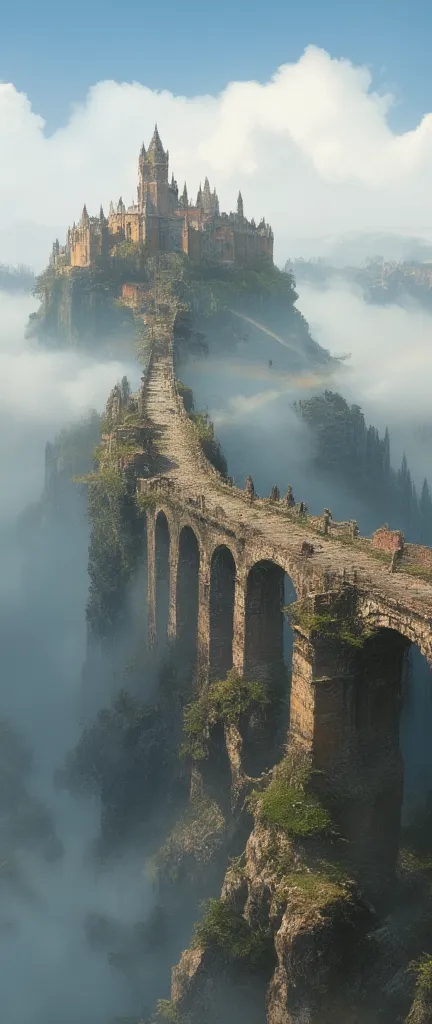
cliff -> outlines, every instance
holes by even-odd
[[[162,475],[183,453],[173,434],[171,447],[159,450],[145,409],[151,407],[158,435],[166,435],[166,410],[192,430],[195,441],[215,442],[207,423],[193,421],[193,397],[186,388],[159,388],[151,374],[151,358],[138,395],[131,395],[126,379],[114,387],[108,400],[93,472],[87,475],[91,537],[89,557],[90,591],[88,610],[89,639],[112,651],[118,638],[132,642],[124,648],[123,683],[136,686],[135,699],[123,694],[99,714],[95,727],[86,731],[69,765],[76,782],[88,786],[103,798],[102,829],[109,823],[107,842],[120,842],[127,826],[140,827],[158,802],[168,804],[167,814],[158,816],[152,840],[156,891],[167,918],[165,954],[173,968],[171,999],[160,1001],[155,1018],[183,1024],[236,1024],[244,1017],[254,1024],[368,1024],[376,1018],[392,1024],[410,1011],[415,982],[397,985],[397,978],[430,940],[430,933],[419,925],[427,886],[416,879],[414,901],[413,874],[394,884],[391,900],[383,888],[373,909],[361,889],[367,881],[353,865],[350,846],[320,793],[320,778],[296,746],[282,751],[281,732],[286,728],[289,682],[286,672],[271,683],[220,670],[219,678],[200,680],[199,688],[178,632],[176,644],[168,632],[169,601],[177,609],[179,591],[172,589],[168,519],[171,514],[169,489],[158,524],[148,515],[147,541],[149,577],[153,574],[155,615],[167,616],[159,632],[162,670],[156,671],[152,694],[143,698],[144,646],[141,602],[135,630],[127,630],[132,584],[142,596],[146,512],[158,510],[162,488],[136,490],[137,477]],[[142,317],[151,353],[162,350],[157,369],[162,382],[172,382],[172,359],[163,348],[172,325],[175,351],[196,342],[196,311],[203,323],[223,315],[236,304],[261,302],[242,276],[216,282],[213,267],[206,282],[190,280],[188,264],[177,259],[157,264]],[[281,305],[295,320],[293,282],[271,273],[272,288],[283,290]],[[412,1013],[423,1012],[430,996],[420,985]],[[236,533],[222,520],[219,533],[228,544]],[[193,475],[198,460],[196,443],[193,458],[188,450],[188,469]],[[183,551],[183,568],[192,566],[191,549]],[[159,529],[159,546],[151,549],[151,530]],[[356,816],[354,783],[347,800]],[[409,941],[403,940],[403,924],[409,920]],[[390,964],[386,959],[388,936],[392,939]],[[198,902],[209,897],[201,917]],[[205,502],[195,511],[199,522]]]

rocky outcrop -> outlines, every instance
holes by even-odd
[[[318,822],[316,835],[309,816],[318,806],[300,790],[288,790],[283,776],[284,796],[293,800],[294,815],[291,829],[266,821],[261,797],[256,796],[255,824],[242,857],[233,863],[227,871],[219,901],[212,901],[196,931],[192,948],[186,951],[172,973],[172,1000],[179,1013],[196,1024],[214,1024],[224,1006],[224,1019],[230,1024],[237,1021],[235,1006],[239,984],[247,991],[246,975],[253,979],[255,1020],[261,1024],[348,1024],[356,1022],[355,1003],[364,939],[374,920],[374,914],[353,881],[349,880],[339,863],[329,861],[329,844]],[[302,820],[296,811],[301,806]]]

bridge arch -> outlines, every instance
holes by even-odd
[[[234,610],[236,575],[236,563],[232,552],[226,544],[220,544],[213,551],[210,564],[210,644],[209,671],[210,679],[224,678],[233,666]]]
[[[415,698],[417,681],[409,670],[412,656],[417,655],[416,673],[427,672],[429,686],[432,681],[430,669],[413,637],[418,637],[418,626],[397,616],[397,610],[376,609],[363,618],[374,631],[358,646],[345,642],[332,649],[324,644],[323,654],[318,651],[320,683],[315,690],[315,739],[318,756],[317,767],[323,769],[332,794],[336,817],[342,833],[350,840],[353,857],[371,878],[391,878],[396,865],[404,813],[411,811],[406,796],[406,781],[414,776],[412,761],[416,761],[418,742],[418,721],[410,724],[404,714],[408,694]],[[423,756],[429,748],[429,736],[425,737]],[[429,786],[432,781],[432,767],[429,756]],[[422,800],[429,794],[425,784]],[[425,772],[420,758],[421,771]]]
[[[155,525],[155,588],[156,610],[156,633],[158,646],[162,649],[167,644],[168,632],[170,597],[170,555],[171,535],[167,516],[164,510],[160,509],[156,514]]]
[[[285,568],[272,559],[261,559],[249,567],[246,578],[245,611],[245,674],[250,678],[264,679],[274,684],[283,683],[291,666],[288,662],[292,661],[292,637],[283,612],[284,605],[296,600],[297,594],[291,579],[286,573]]]
[[[184,524],[180,531],[178,543],[178,562],[176,596],[176,634],[182,670],[188,675],[193,669],[196,661],[198,624],[199,598],[200,549],[198,539],[194,530],[189,524]]]

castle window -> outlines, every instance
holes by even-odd
[[[129,241],[131,241],[132,233],[131,228],[131,224],[129,221],[126,225],[126,239]]]

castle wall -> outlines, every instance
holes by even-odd
[[[272,237],[258,231],[248,228],[246,225],[243,231],[241,228],[233,231],[234,241],[234,260],[236,264],[245,266],[254,263],[265,256],[273,257],[273,244]]]
[[[211,193],[207,178],[195,206],[180,206],[176,182],[168,183],[168,152],[164,150],[156,128],[149,149],[142,148],[139,161],[138,204],[127,209],[120,199],[118,207],[108,218],[89,218],[85,206],[80,224],[70,232],[68,237],[71,267],[86,267],[98,257],[108,253],[115,244],[124,240],[137,245],[144,244],[149,252],[185,252],[196,262],[204,258],[231,264],[248,265],[265,255],[273,256],[273,235],[256,228],[242,217],[232,214],[220,214],[216,192]]]
[[[400,530],[392,531],[385,527],[383,527],[374,532],[372,539],[372,546],[377,549],[387,553],[402,552],[404,548],[404,537]]]

